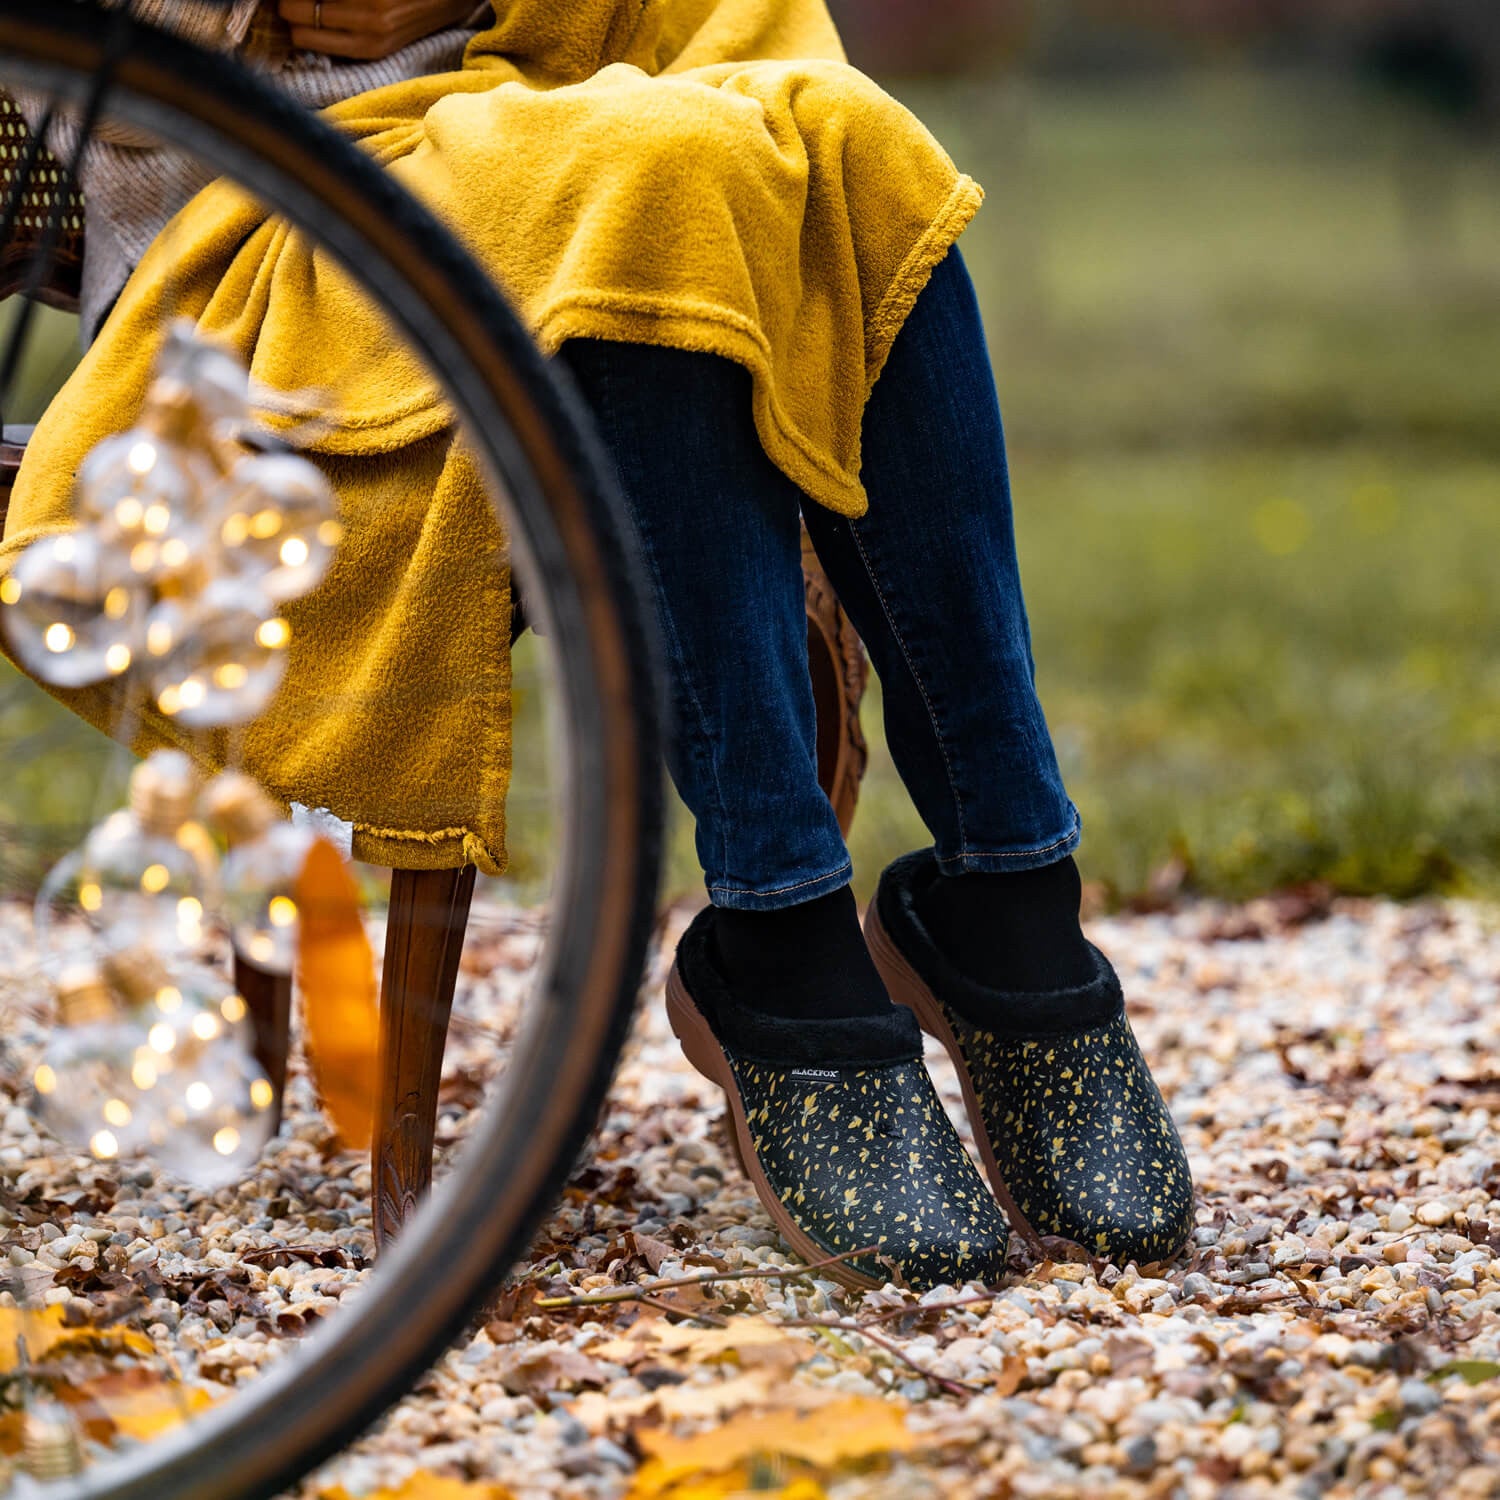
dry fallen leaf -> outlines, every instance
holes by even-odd
[[[700,1328],[689,1324],[659,1325],[654,1331],[656,1346],[661,1352],[680,1354],[696,1364],[734,1360],[743,1368],[767,1366],[790,1371],[819,1352],[807,1339],[789,1334],[783,1329],[765,1319],[751,1316],[734,1318],[726,1328]]]
[[[574,1389],[581,1386],[605,1386],[610,1378],[608,1370],[598,1361],[581,1352],[565,1348],[517,1353],[505,1359],[498,1380],[510,1395],[537,1397],[547,1395],[563,1387]]]
[[[486,1481],[469,1481],[418,1471],[410,1476],[397,1490],[385,1489],[361,1496],[359,1500],[513,1500],[512,1491],[498,1483]],[[319,1491],[318,1500],[354,1500],[341,1485]]]
[[[309,1056],[318,1092],[343,1143],[350,1149],[368,1149],[373,1128],[379,1047],[378,994],[373,954],[361,919],[358,887],[339,853],[324,839],[313,842],[295,888],[300,921],[298,977],[304,996]]]
[[[65,1400],[84,1409],[90,1417],[101,1416],[119,1434],[141,1441],[149,1441],[214,1405],[209,1393],[164,1378],[148,1368],[137,1367],[123,1371],[116,1371],[82,1382],[62,1393]]]
[[[1013,1353],[1006,1355],[1000,1367],[995,1374],[990,1388],[994,1394],[1003,1397],[1014,1395],[1026,1378],[1028,1371],[1028,1363],[1025,1357],[1019,1354]]]
[[[635,1437],[646,1458],[629,1493],[629,1500],[685,1500],[689,1496],[729,1495],[726,1480],[746,1489],[743,1474],[767,1462],[794,1462],[825,1472],[847,1463],[910,1451],[917,1442],[904,1421],[904,1407],[873,1398],[854,1396],[826,1404],[813,1412],[785,1410],[739,1415],[711,1430],[683,1438],[645,1428],[638,1429]],[[787,1474],[783,1477],[813,1479],[819,1476]]]
[[[0,1308],[0,1373],[17,1369],[19,1362],[18,1339],[24,1338],[28,1360],[34,1364],[66,1349],[132,1353],[147,1358],[155,1356],[154,1346],[144,1334],[124,1327],[97,1328],[89,1325],[68,1326],[63,1307],[56,1305],[38,1309]]]

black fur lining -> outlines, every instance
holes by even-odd
[[[737,998],[713,958],[711,939],[713,908],[707,906],[695,917],[678,944],[677,963],[689,995],[721,1043],[741,1057],[775,1066],[815,1065],[841,1067],[914,1061],[922,1055],[921,1032],[911,1011],[893,1004],[888,1015],[877,1017],[787,1019],[767,1014]]]
[[[931,850],[924,850],[899,858],[883,872],[876,894],[876,908],[886,932],[935,997],[975,1027],[1007,1038],[1039,1038],[1068,1034],[1107,1023],[1123,1012],[1124,1000],[1119,979],[1105,954],[1089,944],[1097,967],[1095,978],[1083,986],[1048,991],[1012,993],[989,989],[962,975],[936,947],[917,909],[917,894],[929,881],[942,878]]]

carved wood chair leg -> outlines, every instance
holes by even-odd
[[[844,834],[849,833],[869,755],[859,721],[860,706],[868,683],[869,668],[863,645],[815,554],[805,527],[802,534],[802,554],[808,633],[808,656],[816,709],[816,748],[819,782],[833,806]]]
[[[254,1056],[265,1072],[275,1091],[273,1132],[280,1129],[289,1048],[293,981],[290,974],[268,973],[236,953],[234,961],[234,982],[249,1011],[254,1039]]]
[[[382,1246],[398,1232],[430,1185],[438,1093],[445,1040],[476,871],[469,866],[457,870],[393,871],[381,991],[380,1095],[372,1144],[373,1215],[377,1246]]]

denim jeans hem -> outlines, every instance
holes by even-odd
[[[807,902],[848,885],[852,877],[852,865],[846,860],[841,867],[830,872],[766,891],[712,884],[707,887],[711,902],[716,907],[733,910],[768,911],[782,909]]]
[[[1000,873],[1038,868],[1061,861],[1076,850],[1081,840],[1081,820],[1075,807],[1070,831],[1060,838],[1032,848],[1016,850],[983,850],[967,849],[952,855],[936,855],[936,862],[943,873],[951,875],[967,873]]]

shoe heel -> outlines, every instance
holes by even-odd
[[[956,1043],[925,985],[886,932],[872,900],[867,909],[864,924],[864,936],[871,955],[893,1001],[912,1010],[922,1031],[938,1040],[952,1053],[956,1050]]]
[[[669,974],[665,992],[666,1013],[672,1030],[678,1041],[687,1060],[700,1075],[727,1092],[729,1087],[725,1077],[727,1062],[709,1026],[687,994],[675,964]]]

